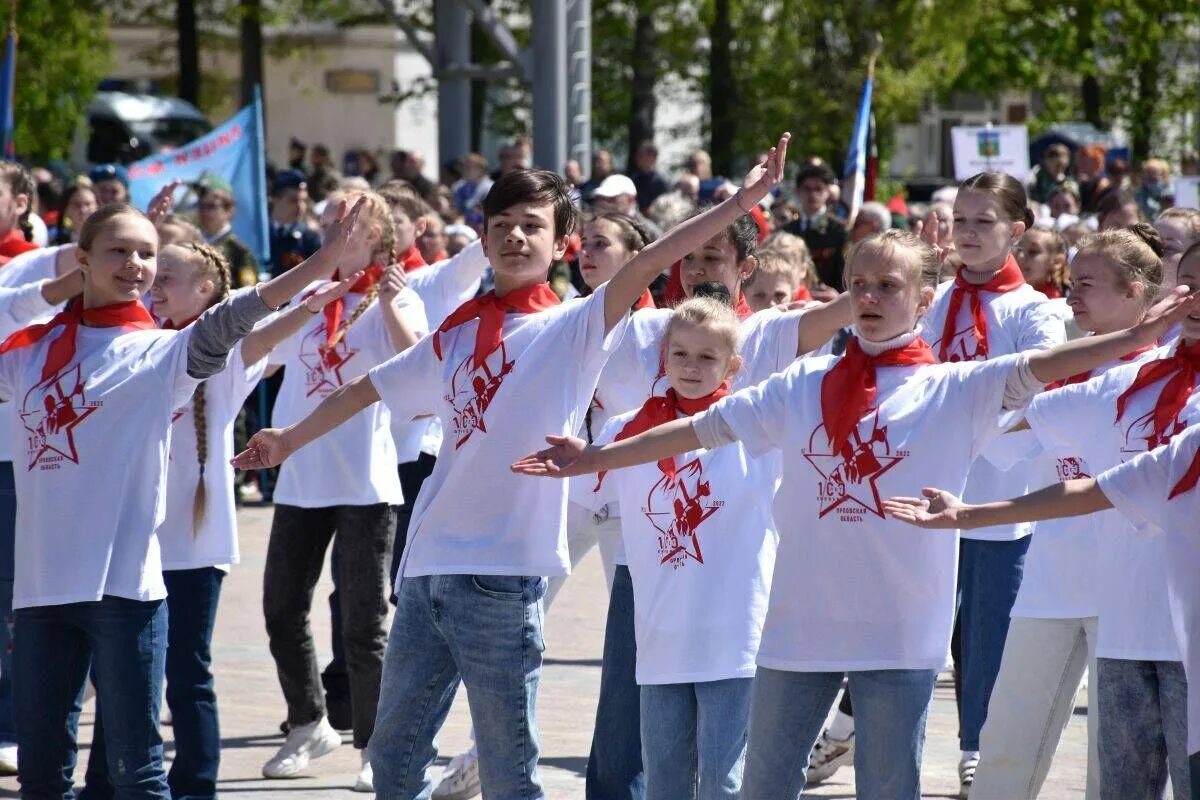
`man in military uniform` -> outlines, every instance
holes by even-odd
[[[795,197],[800,209],[799,217],[786,227],[787,231],[801,237],[808,246],[821,282],[838,291],[843,291],[844,250],[847,240],[847,231],[845,225],[830,214],[827,208],[832,186],[836,183],[836,177],[827,165],[819,161],[812,161],[801,169],[796,179]]]
[[[273,276],[277,276],[297,265],[320,249],[320,236],[307,224],[308,196],[306,179],[302,173],[294,170],[285,170],[276,174],[272,190],[270,230],[271,271]]]
[[[235,287],[254,286],[259,280],[259,264],[248,246],[232,232],[232,221],[237,207],[232,188],[225,179],[215,176],[209,176],[197,187],[199,195],[198,222],[205,242],[218,248],[225,256],[230,265]]]

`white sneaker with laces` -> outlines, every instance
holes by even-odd
[[[451,760],[441,780],[431,796],[438,800],[468,800],[481,794],[481,789],[477,749],[473,747],[468,751],[456,756]]]
[[[332,727],[326,718],[322,718],[316,722],[291,728],[284,743],[273,757],[262,767],[262,774],[267,778],[288,778],[296,776],[306,769],[311,759],[318,758],[336,750],[342,743],[341,736]]]
[[[806,781],[808,785],[820,783],[830,778],[838,769],[853,762],[854,752],[854,733],[847,739],[841,740],[831,737],[827,731],[823,731],[815,745],[810,755]]]
[[[373,770],[366,749],[361,750],[361,761],[362,765],[355,784],[353,788],[354,792],[374,793],[373,778]]]
[[[975,755],[964,757],[960,762],[958,769],[960,780],[960,800],[968,800],[971,789],[973,785],[974,777],[979,764],[979,756]]]
[[[17,775],[17,770],[18,745],[13,742],[0,742],[0,775]]]

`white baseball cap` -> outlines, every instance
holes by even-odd
[[[627,195],[636,196],[637,192],[636,186],[630,178],[621,174],[613,174],[604,179],[601,183],[593,192],[593,197],[606,198],[613,198]]]

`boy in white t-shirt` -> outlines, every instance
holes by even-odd
[[[335,392],[307,417],[287,429],[261,431],[234,463],[248,469],[279,463],[292,452],[382,398],[400,419],[437,413],[447,429],[438,462],[414,508],[412,527],[397,581],[398,606],[388,644],[376,726],[369,748],[379,798],[428,797],[428,770],[437,755],[433,740],[448,711],[460,679],[466,686],[476,733],[483,790],[496,797],[543,798],[536,766],[539,747],[534,708],[543,652],[541,602],[546,576],[564,574],[568,568],[565,535],[566,486],[518,480],[507,470],[513,454],[527,451],[545,427],[570,435],[578,429],[605,361],[623,334],[630,307],[660,272],[762,198],[780,180],[789,136],[785,134],[764,165],[752,168],[740,193],[645,249],[614,278],[585,300],[561,305],[544,280],[551,262],[564,254],[578,214],[560,176],[541,170],[518,170],[497,181],[486,198],[484,247],[496,271],[496,290],[463,305],[432,336]]]

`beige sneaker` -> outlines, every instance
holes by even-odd
[[[828,732],[824,731],[816,743],[810,755],[806,779],[808,785],[818,784],[828,779],[842,767],[853,762],[854,752],[854,734],[844,741],[830,737]]]
[[[468,800],[481,794],[478,757],[476,749],[472,749],[453,758],[449,764],[441,780],[431,796],[436,800]]]
[[[342,743],[341,736],[332,727],[326,718],[322,718],[316,722],[291,728],[284,743],[273,757],[262,767],[262,774],[267,778],[289,778],[298,775],[307,768],[311,759],[318,758],[336,750]]]

